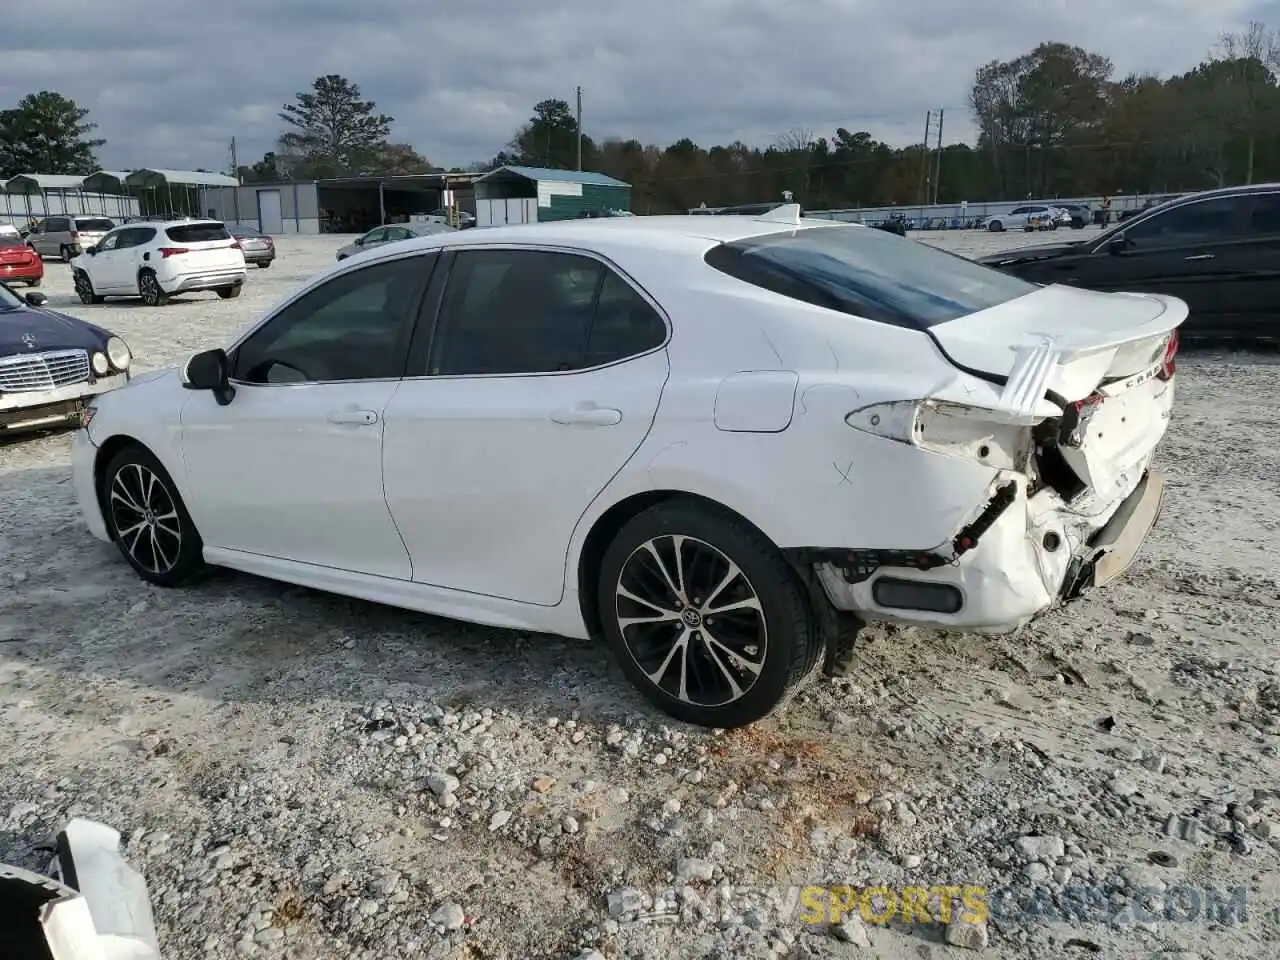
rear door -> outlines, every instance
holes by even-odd
[[[562,599],[567,548],[582,514],[647,437],[669,370],[666,353],[667,323],[653,302],[613,268],[585,253],[493,247],[450,253],[447,273],[425,299],[440,306],[434,337],[420,336],[411,351],[408,373],[385,411],[384,470],[387,501],[412,558],[415,582],[540,605],[555,605]]]
[[[202,273],[244,266],[244,259],[238,242],[230,234],[223,223],[202,221],[198,222],[171,225],[165,229],[161,256],[180,257],[183,272]]]
[[[38,232],[28,237],[36,251],[43,256],[59,256],[61,246],[70,243],[70,220],[66,217],[48,217],[42,223]]]
[[[1248,339],[1280,340],[1280,191],[1247,195],[1248,208],[1241,237],[1230,249],[1228,262],[1232,269],[1232,279],[1221,288],[1222,312],[1216,330],[1224,336],[1237,336]]]

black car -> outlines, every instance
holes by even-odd
[[[1182,339],[1280,340],[1280,182],[1214,190],[1184,196],[1140,212],[1129,220],[1089,240],[1026,247],[980,258],[980,262],[1040,284],[1062,283],[1101,291],[1152,292],[1177,296],[1188,304],[1191,315],[1180,331]]]
[[[0,434],[78,423],[86,401],[94,395],[122,386],[129,381],[132,353],[124,340],[93,324],[44,308],[48,297],[36,291],[21,297],[0,283]]]

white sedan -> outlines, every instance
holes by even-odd
[[[829,656],[838,663],[860,624],[878,620],[1008,632],[1047,608],[1123,571],[1154,523],[1163,485],[1150,464],[1171,412],[1177,328],[1188,312],[1179,299],[1038,286],[881,230],[802,218],[792,204],[760,217],[609,218],[467,231],[404,241],[330,267],[232,341],[100,398],[75,443],[75,483],[87,525],[154,585],[185,584],[207,563],[419,611],[521,630],[607,639],[631,680],[659,707],[688,722],[730,728],[766,716]]]

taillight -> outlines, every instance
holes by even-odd
[[[71,241],[76,242],[79,240],[79,233],[74,230],[70,232],[70,237]]]
[[[1176,363],[1175,359],[1179,344],[1179,331],[1174,329],[1166,342],[1160,373],[1157,375],[1159,380],[1166,381],[1172,379],[1176,371]]]
[[[167,259],[173,256],[188,254],[190,250],[186,248],[174,248],[166,247],[159,250],[159,251],[163,259]]]

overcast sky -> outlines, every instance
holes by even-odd
[[[540,0],[108,0],[43,0],[6,19],[0,35],[0,106],[40,89],[56,89],[89,109],[107,143],[98,156],[106,169],[227,167],[229,141],[236,136],[242,163],[259,159],[280,133],[279,108],[321,73],[342,73],[395,119],[393,134],[441,165],[462,165],[494,156],[543,97],[573,100],[575,84],[584,88],[584,130],[593,137],[623,136],[663,145],[686,135],[705,145],[737,139],[765,145],[792,128],[865,130],[897,144],[920,140],[926,110],[945,108],[944,140],[973,136],[965,101],[975,67],[994,58],[1008,59],[1047,39],[1071,42],[1112,57],[1120,74],[1131,71],[1182,72],[1201,60],[1222,29],[1238,29],[1255,17],[1280,27],[1280,0],[1030,0]]]

